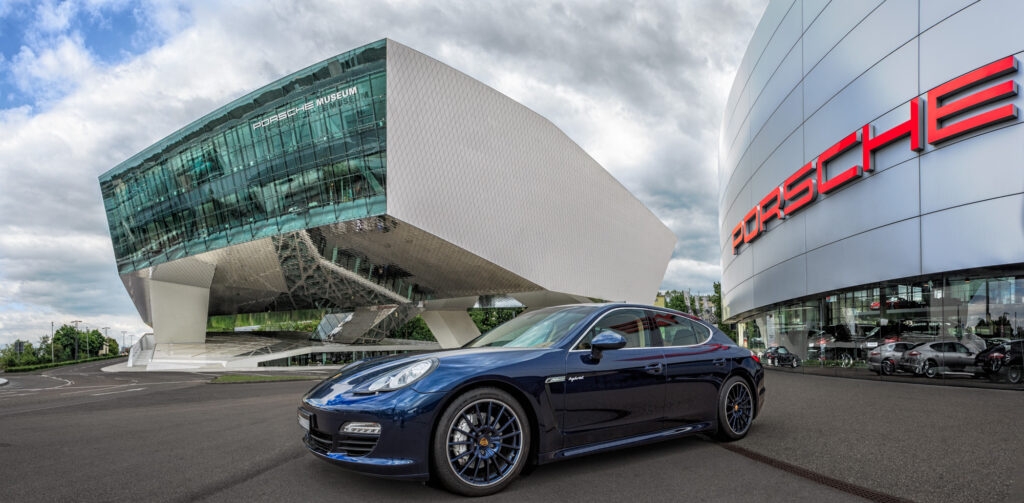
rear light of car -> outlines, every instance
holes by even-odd
[[[1005,355],[1001,353],[993,353],[989,356],[991,360],[992,359],[1001,359],[1005,357]]]
[[[908,353],[908,356],[919,356],[921,353],[917,351],[912,351]]]
[[[880,354],[880,352],[878,351],[874,351],[869,354],[872,356],[879,356]]]
[[[761,363],[760,359],[752,350],[750,355],[756,362]]]

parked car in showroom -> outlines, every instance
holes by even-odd
[[[607,450],[705,432],[724,442],[745,437],[762,407],[765,393],[764,370],[756,357],[715,328],[690,315],[657,307],[623,304],[588,304],[546,308],[524,313],[454,350],[426,354],[400,355],[353,363],[311,389],[302,399],[297,414],[305,445],[315,456],[353,470],[380,476],[418,480],[432,478],[454,493],[476,497],[498,492],[514,480],[527,464],[542,464]]]
[[[976,354],[960,342],[945,341],[942,342],[921,343],[905,351],[899,361],[899,369],[908,372],[933,378],[946,371],[972,371],[975,367]]]
[[[1022,365],[1024,365],[1024,340],[1011,340],[993,346],[977,354],[975,364],[992,380],[1003,378],[1011,384],[1020,384],[1024,378],[1022,378]]]
[[[898,363],[904,352],[916,345],[914,343],[900,342],[893,342],[878,346],[869,352],[867,361],[869,369],[881,375],[892,375],[898,370]]]
[[[800,357],[794,353],[790,351],[784,346],[775,346],[768,348],[764,354],[764,358],[768,360],[770,366],[788,366],[794,368],[798,367],[801,363]]]

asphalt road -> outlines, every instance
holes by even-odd
[[[12,382],[0,390],[0,501],[417,501],[462,500],[429,485],[372,478],[350,473],[314,458],[302,447],[294,413],[300,396],[312,385],[310,381],[227,385],[206,384],[211,375],[182,373],[104,374],[97,371],[106,361],[23,375],[4,375]],[[770,372],[768,404],[747,438],[734,445],[876,491],[920,501],[1020,501],[1024,441],[1012,432],[1024,411],[1024,395],[1015,392],[937,387],[831,378]],[[737,454],[703,438],[695,437],[541,466],[493,499],[497,501],[679,501],[860,501],[857,497]],[[873,439],[887,437],[881,446]]]

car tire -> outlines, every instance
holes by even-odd
[[[922,374],[929,378],[934,378],[938,376],[938,370],[937,366],[935,362],[931,360],[927,360],[924,364],[922,371]]]
[[[500,389],[487,387],[473,389],[457,397],[443,412],[434,432],[431,453],[433,475],[447,490],[460,495],[476,497],[490,495],[502,490],[518,477],[529,459],[530,440],[530,420],[522,406],[512,395]]]
[[[732,441],[741,439],[747,435],[756,412],[756,396],[746,380],[738,376],[731,376],[720,388],[718,403],[718,414],[716,438],[720,441]]]
[[[890,359],[886,359],[881,362],[879,374],[887,376],[894,374],[896,365],[894,361]]]
[[[1011,384],[1020,384],[1022,381],[1022,367],[1018,365],[1010,365],[1007,368],[1006,380]]]

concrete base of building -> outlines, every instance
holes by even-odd
[[[351,360],[360,359],[368,353],[411,352],[423,352],[440,350],[438,343],[392,339],[384,339],[378,344],[352,344],[332,343],[296,338],[289,339],[252,335],[207,335],[204,343],[157,343],[150,346],[145,337],[132,348],[132,353],[127,362],[109,367],[103,370],[117,372],[261,370],[289,370],[293,368],[288,366],[266,365],[267,362],[305,355],[317,355],[325,353],[353,353]],[[315,368],[328,368],[327,362],[322,366],[311,366]]]

